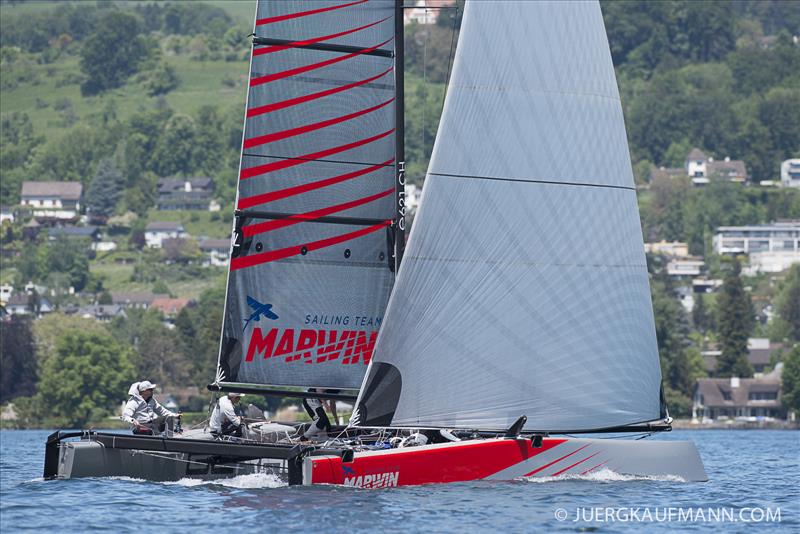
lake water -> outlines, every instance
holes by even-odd
[[[22,530],[70,532],[100,531],[197,532],[301,531],[306,532],[475,532],[479,531],[526,532],[560,530],[610,532],[638,530],[651,531],[716,529],[727,532],[744,532],[756,528],[800,532],[800,432],[793,431],[675,431],[658,439],[691,439],[697,444],[711,481],[704,483],[686,483],[674,480],[646,480],[620,476],[607,471],[580,479],[553,479],[545,481],[481,482],[372,490],[337,487],[289,487],[266,475],[244,476],[216,483],[185,480],[170,484],[121,479],[85,479],[46,481],[41,479],[46,431],[0,431],[0,530],[5,534]],[[567,520],[559,521],[555,515],[566,512]]]

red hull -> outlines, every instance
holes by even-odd
[[[529,439],[486,439],[356,453],[352,462],[347,463],[337,456],[312,456],[305,459],[303,469],[304,484],[333,484],[367,488],[459,482],[483,479],[506,480],[529,476],[583,475],[605,467],[622,474],[649,476],[676,476],[688,481],[708,480],[697,451],[690,442],[665,441],[638,441],[601,439],[545,438],[540,448],[533,448]]]

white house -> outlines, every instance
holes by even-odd
[[[789,159],[782,162],[781,167],[781,187],[787,187],[800,188],[800,159]]]
[[[215,266],[224,266],[228,264],[228,257],[231,245],[230,239],[204,239],[199,244],[199,248],[205,255],[205,264]]]
[[[22,184],[20,205],[30,209],[34,217],[41,219],[76,220],[79,216],[82,194],[82,186],[80,182],[42,182],[26,181]]]
[[[13,287],[9,284],[2,284],[0,287],[0,301],[4,302],[8,302],[8,301],[13,293]]]
[[[177,222],[156,221],[148,224],[145,229],[145,241],[148,247],[160,249],[163,244],[163,240],[169,238],[182,238],[188,236],[181,224]]]
[[[666,269],[669,276],[678,277],[692,277],[699,276],[705,264],[702,259],[689,257],[691,258],[676,258],[668,262]]]
[[[715,161],[714,158],[708,156],[698,148],[693,148],[687,156],[684,167],[687,175],[691,178],[694,185],[701,186],[710,182],[710,177],[715,176],[725,178],[733,182],[744,183],[747,179],[747,174],[744,162],[740,160],[731,160],[728,156],[720,161]]]
[[[713,238],[713,245],[717,254],[751,254],[757,252],[800,252],[800,220],[793,221],[779,221],[768,225],[734,226],[719,227]]]
[[[645,252],[653,254],[661,254],[674,257],[684,257],[688,256],[689,252],[688,244],[681,242],[668,242],[663,240],[659,242],[645,243]]]
[[[15,219],[14,211],[8,206],[0,206],[0,224],[6,221],[13,223]]]
[[[38,298],[33,295],[25,293],[14,293],[9,299],[5,306],[8,313],[12,315],[27,315],[36,312],[39,318],[44,314],[52,312],[54,309],[50,302],[44,297],[39,296]]]

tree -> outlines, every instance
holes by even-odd
[[[745,290],[740,276],[741,267],[738,261],[734,260],[732,270],[725,278],[719,295],[717,299],[718,328],[722,349],[722,353],[718,361],[717,375],[721,377],[749,377],[753,375],[753,370],[747,359],[748,353],[747,340],[755,325],[754,309],[749,295]]]
[[[195,170],[194,166],[195,160],[194,156],[196,148],[195,139],[197,132],[194,120],[186,115],[176,115],[171,117],[164,127],[163,133],[159,137],[158,143],[151,155],[151,162],[153,170],[160,176],[168,176],[176,174],[187,175]]]
[[[47,361],[56,355],[57,351],[56,347],[59,339],[70,332],[82,332],[103,335],[108,335],[108,330],[103,324],[91,319],[60,313],[50,313],[33,323],[33,333],[32,340],[35,345],[36,359],[40,370]]]
[[[697,378],[705,375],[702,357],[698,349],[691,346],[689,339],[689,327],[687,315],[674,293],[669,279],[662,268],[658,268],[663,258],[651,258],[651,271],[655,271],[651,284],[652,299],[657,340],[666,400],[671,414],[679,416],[688,415],[691,408],[691,399]]]
[[[175,67],[161,60],[155,67],[144,74],[144,78],[143,85],[146,91],[149,96],[156,96],[168,93],[178,87],[180,81]]]
[[[797,345],[784,359],[784,364],[782,372],[782,391],[781,400],[783,405],[789,410],[800,412],[800,345]]]
[[[86,202],[89,214],[94,218],[100,219],[104,221],[113,214],[123,191],[124,181],[122,174],[118,169],[112,158],[105,158],[100,160],[96,173],[92,180],[91,184],[87,193]]]
[[[173,238],[171,239],[164,239],[161,251],[162,258],[171,263],[187,263],[198,260],[202,255],[196,240],[188,238]]]
[[[702,293],[696,295],[694,306],[692,310],[692,319],[694,326],[699,332],[704,333],[709,329],[710,325],[709,315],[706,309],[705,300]]]
[[[44,365],[37,395],[48,413],[68,426],[81,427],[88,422],[113,412],[127,391],[127,387],[134,379],[134,369],[130,361],[133,356],[129,347],[122,345],[109,334],[76,331],[64,334],[56,344],[56,358],[50,358]]]
[[[168,329],[163,323],[163,318],[157,310],[138,311],[132,310],[127,319],[121,319],[114,322],[114,330],[127,339],[133,346],[138,356],[135,360],[136,371],[138,376],[171,385],[183,384],[188,378],[190,364],[181,350],[179,336],[176,331]]]
[[[38,374],[36,357],[31,334],[31,318],[27,316],[13,315],[7,320],[0,321],[0,365],[0,404],[20,396],[29,396],[35,393]]]
[[[80,54],[80,66],[87,78],[80,88],[84,95],[94,95],[124,85],[128,77],[137,72],[140,64],[148,55],[148,45],[142,33],[140,20],[134,15],[120,11],[109,11],[96,23],[94,32],[84,41]]]
[[[53,274],[62,273],[67,275],[69,284],[77,291],[84,290],[89,280],[89,260],[87,254],[89,249],[87,241],[62,237],[53,242],[42,246],[46,248],[46,253],[43,258],[43,264],[39,269],[40,273],[49,273]]]

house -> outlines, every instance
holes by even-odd
[[[738,226],[727,226],[717,228],[713,240],[713,245],[717,254],[750,254],[756,252],[800,252],[800,220],[791,220],[789,221],[779,221],[766,225]]]
[[[7,312],[12,315],[25,315],[34,314],[39,317],[54,310],[54,308],[49,301],[44,297],[26,293],[15,293],[10,296],[5,306]]]
[[[752,276],[762,273],[773,273],[782,272],[789,269],[794,264],[800,263],[800,250],[796,251],[774,251],[754,252],[749,255],[749,261],[747,266],[742,270],[745,275]]]
[[[82,191],[82,184],[78,182],[42,182],[26,181],[22,184],[20,205],[29,209],[35,218],[42,220],[77,220],[81,209]]]
[[[204,262],[206,265],[217,266],[224,266],[228,264],[228,259],[231,243],[229,239],[204,239],[199,244],[199,248],[204,254],[206,258]]]
[[[681,242],[669,242],[662,240],[663,241],[652,243],[645,243],[645,252],[653,254],[661,254],[674,257],[687,257],[689,254],[688,244]]]
[[[9,284],[2,284],[0,287],[0,301],[4,302],[8,302],[8,301],[13,293],[13,287]]]
[[[780,183],[781,187],[800,188],[800,159],[789,159],[782,162],[781,167],[781,181]]]
[[[701,418],[705,420],[736,418],[786,418],[786,411],[781,404],[781,372],[782,364],[778,364],[775,370],[768,374],[758,378],[707,378],[698,380],[693,401],[693,418]]]
[[[667,275],[679,278],[694,277],[699,276],[705,265],[704,261],[700,258],[694,257],[689,257],[685,258],[673,258],[666,264]]]
[[[693,148],[687,156],[685,163],[686,174],[690,177],[695,185],[703,185],[709,183],[709,177],[717,177],[726,179],[730,181],[742,183],[747,180],[747,174],[744,162],[740,160],[731,160],[728,156],[721,161],[715,161],[713,157],[709,157],[698,148]]]
[[[166,401],[171,400],[178,409],[190,410],[193,403],[195,408],[207,406],[208,402],[204,392],[197,386],[190,386],[186,387],[165,387],[160,393],[159,399],[162,405],[167,406]]]
[[[123,306],[121,307],[146,310],[150,307],[155,299],[160,298],[168,298],[168,295],[160,294],[155,294],[143,292],[111,292],[112,300],[113,304]]]
[[[207,177],[197,177],[195,178],[177,179],[173,178],[167,179],[160,179],[157,183],[158,196],[157,201],[157,209],[162,210],[211,210],[211,198],[214,191],[214,183],[212,179]]]
[[[179,314],[182,309],[191,304],[195,304],[193,300],[186,298],[176,298],[160,297],[153,300],[151,308],[158,310],[169,320],[174,319]]]
[[[151,248],[161,248],[163,244],[163,240],[169,238],[182,238],[188,235],[181,224],[177,222],[159,221],[148,223],[145,229],[145,241],[147,246]]]
[[[8,206],[0,206],[0,225],[5,222],[13,223],[15,219],[15,215],[12,209]]]
[[[100,322],[108,322],[117,317],[125,318],[127,315],[123,306],[116,304],[109,305],[92,305],[81,307],[74,311],[75,315],[81,317],[94,319]]]
[[[723,283],[723,279],[696,278],[692,280],[692,288],[694,293],[711,293],[721,287]]]
[[[769,368],[772,362],[772,355],[784,350],[784,345],[779,343],[773,343],[765,338],[748,338],[747,342],[748,352],[747,360],[753,368],[756,374],[762,373]],[[710,349],[702,352],[706,371],[710,374],[716,373],[718,364],[718,360],[722,353],[718,346],[712,346]]]
[[[720,161],[716,161],[698,148],[693,148],[686,157],[683,168],[668,168],[662,167],[651,171],[651,181],[658,178],[673,178],[687,176],[691,179],[694,186],[703,186],[709,184],[712,177],[720,178],[739,183],[744,183],[747,179],[746,165],[740,160],[731,160],[728,156]]]
[[[748,361],[753,368],[756,374],[761,374],[771,366],[773,354],[779,353],[784,348],[783,344],[777,343],[771,343],[768,338],[748,338]]]
[[[86,239],[92,241],[92,242],[99,241],[101,233],[98,227],[89,225],[91,226],[61,226],[48,229],[48,237],[49,241],[54,241],[60,238],[73,239]]]

